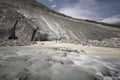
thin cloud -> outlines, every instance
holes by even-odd
[[[114,24],[112,23],[120,23],[120,15],[116,15],[111,17],[110,17],[103,20],[102,21],[102,22]]]
[[[58,6],[55,4],[50,6],[52,7],[50,8],[54,8]]]
[[[119,14],[119,8],[120,10],[119,5],[120,1],[117,2],[113,0],[114,1],[110,0],[78,0],[74,3],[68,3],[70,4],[66,3],[62,4],[62,8],[61,6],[58,10],[58,12],[74,17],[77,18],[85,19],[89,19],[99,21],[101,21],[108,17],[113,16],[117,14]]]
[[[52,2],[51,8],[56,8],[57,7],[56,2],[55,0],[49,0],[49,2]]]
[[[76,18],[87,19],[99,21],[102,21],[106,19],[112,17],[110,16],[119,15],[120,13],[120,0],[115,0],[117,1],[113,0],[36,0],[40,2],[41,2],[50,8],[51,8],[56,11]]]
[[[53,2],[55,0],[49,0],[49,2]]]
[[[87,11],[80,10],[79,8],[67,7],[63,7],[65,8],[62,8],[58,11],[61,13],[68,15],[72,17],[77,18],[87,19],[87,17],[85,17],[83,13]],[[89,13],[88,11],[87,13]]]
[[[78,0],[78,2],[74,4],[66,4],[68,5],[64,4],[66,5],[58,10],[59,12],[70,16],[76,18],[86,19],[91,18],[91,16],[95,15],[94,12],[93,12],[87,7],[83,7],[83,5],[86,5],[86,1],[84,0]],[[92,0],[86,0],[90,2],[90,3],[89,3],[88,7],[89,6],[95,3],[93,0],[91,3],[90,1]],[[88,3],[88,2],[87,1],[87,3]]]

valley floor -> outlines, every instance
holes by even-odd
[[[37,44],[28,46],[24,46],[4,47],[0,47],[0,80],[120,80],[120,48],[109,48],[99,47],[89,46],[85,46],[78,44],[65,43],[57,42],[57,43],[53,41],[54,42],[47,41],[49,42],[37,42]]]

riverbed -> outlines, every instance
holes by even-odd
[[[100,56],[100,51],[98,55],[89,53],[89,50],[88,50],[84,48],[80,48],[80,52],[79,50],[76,50],[70,48],[70,45],[77,45],[75,44],[69,44],[68,43],[69,47],[63,46],[60,43],[53,43],[57,45],[54,45],[48,46],[49,42],[44,42],[29,46],[23,46],[5,47],[1,47],[0,50],[0,80],[119,80],[120,78],[120,57],[119,55],[118,57],[119,53],[114,53],[117,54],[116,58],[115,55],[112,57],[113,54],[110,53],[111,55],[106,54],[105,51],[101,52],[102,55]],[[109,48],[102,49],[105,50]],[[103,55],[104,53],[105,55],[104,57]],[[65,44],[67,43],[62,43]]]

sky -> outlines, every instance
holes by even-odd
[[[86,19],[98,21],[103,22],[109,23],[113,23],[120,22],[120,0],[36,0],[41,3],[42,3],[51,9],[55,10],[56,11],[64,14],[75,18]]]

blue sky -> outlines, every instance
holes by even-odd
[[[72,17],[83,19],[88,19],[92,20],[101,21],[109,23],[120,22],[120,0],[37,0],[37,1],[42,3],[48,7],[58,12],[63,13]]]

